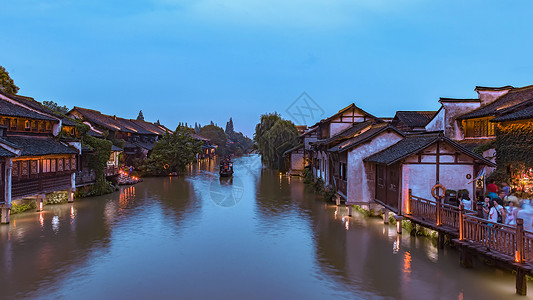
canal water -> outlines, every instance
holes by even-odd
[[[149,178],[139,184],[123,188],[114,194],[80,200],[75,203],[45,206],[43,213],[31,212],[13,216],[11,223],[0,227],[0,299],[40,298],[54,299],[368,299],[525,299],[514,295],[514,276],[477,262],[474,269],[459,268],[459,254],[451,249],[438,250],[429,239],[396,234],[394,226],[384,225],[379,219],[367,218],[356,213],[353,217],[347,217],[347,208],[325,203],[308,190],[300,179],[287,177],[261,168],[258,156],[236,158],[234,179],[220,180],[214,162],[198,165],[185,177]]]

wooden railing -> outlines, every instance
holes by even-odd
[[[105,169],[105,177],[112,176],[119,174],[119,172],[120,168],[118,166],[114,165],[115,166],[111,165],[113,166],[107,166]]]
[[[465,210],[463,204],[458,207],[417,197],[410,194],[409,199],[408,217],[412,219],[417,219],[428,223],[432,223],[437,228],[445,226],[458,234],[460,241],[466,241],[480,248],[506,260],[511,260],[520,263],[525,262],[533,265],[533,232],[523,231],[523,219],[517,219],[517,226],[506,225],[489,221],[478,217],[475,211]]]
[[[504,225],[505,224],[494,223],[478,217],[466,215],[464,218],[464,239],[469,240],[469,241],[486,247],[491,250],[513,258],[515,256],[517,236],[516,237],[517,230],[514,226]]]
[[[414,196],[410,196],[410,214],[425,221],[437,222],[437,206],[435,201],[431,201],[426,199]]]
[[[61,175],[63,176],[44,177],[46,178],[41,177],[32,179],[27,179],[23,181],[14,181],[12,184],[12,191],[11,191],[13,199],[18,199],[35,195],[43,193],[47,193],[56,191],[65,190],[71,188],[71,175]]]

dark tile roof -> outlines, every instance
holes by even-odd
[[[107,129],[113,131],[120,131],[130,133],[135,133],[134,131],[125,127],[112,116],[105,115],[97,111],[89,109],[78,107],[74,107],[71,112],[75,111],[79,113],[83,116],[85,120],[89,121],[89,122]]]
[[[103,135],[91,129],[87,132],[87,135],[100,138],[103,138]]]
[[[74,107],[73,111],[80,113],[84,118],[86,120],[97,125],[112,131],[117,131],[145,135],[161,135],[165,133],[165,129],[152,123],[144,121],[133,119],[126,119],[114,116],[105,115],[98,111],[93,110],[79,107]]]
[[[426,134],[409,135],[397,143],[383,150],[364,159],[365,162],[371,162],[381,164],[391,165],[400,161],[405,158],[417,153],[422,150],[428,147],[437,141],[440,140],[444,141],[451,145],[465,154],[470,156],[480,161],[489,166],[496,166],[492,162],[474,153],[468,149],[453,141],[447,138],[441,133],[424,133]]]
[[[296,150],[299,150],[297,149],[303,148],[304,145],[302,144],[300,144],[284,152],[283,155],[287,155]]]
[[[13,157],[17,156],[16,153],[10,151],[1,146],[0,147],[0,157]],[[20,150],[20,148],[18,148],[18,146],[2,138],[0,138],[0,144],[2,144],[15,149]]]
[[[480,102],[481,100],[477,98],[473,99],[467,99],[451,98],[447,98],[441,97],[439,100],[439,102],[458,102],[462,103],[467,102]]]
[[[327,139],[319,140],[313,143],[313,145],[324,145],[336,142],[339,142],[346,139],[350,138],[357,134],[359,132],[368,127],[374,123],[373,121],[366,121],[364,122],[356,123],[352,126],[346,129]]]
[[[0,115],[14,117],[19,117],[39,120],[54,121],[59,121],[53,118],[36,112],[23,107],[12,103],[6,100],[0,99]]]
[[[378,119],[378,118],[368,113],[354,104],[355,103],[351,103],[351,104],[344,108],[340,110],[335,114],[325,119],[323,119],[318,122],[312,126],[309,127],[311,128],[317,126],[320,124],[327,122],[341,115],[347,111],[354,108],[360,110],[364,115],[374,119]]]
[[[47,137],[39,137],[17,136],[5,136],[4,139],[14,144],[19,148],[22,149],[21,156],[36,156],[40,155],[61,154],[76,154],[79,152],[77,150],[51,138]]]
[[[379,124],[375,124],[369,129],[356,136],[341,143],[327,150],[330,152],[343,152],[357,146],[370,140],[384,131],[391,130],[397,133],[401,136],[405,135],[399,131],[394,127],[387,123],[383,123]]]
[[[123,149],[117,146],[113,145],[112,144],[111,151],[123,151]]]
[[[480,86],[476,86],[475,91],[500,91],[505,90],[512,89],[515,87],[508,85],[507,86],[499,87],[490,87]]]
[[[499,116],[491,120],[491,122],[497,122],[512,121],[528,119],[533,119],[533,99],[523,103],[523,105],[517,105],[509,109],[508,109]]]
[[[76,122],[68,117],[49,108],[45,106],[40,102],[30,97],[18,95],[9,95],[2,93],[3,95],[12,99],[26,106],[38,111],[58,118],[62,120],[62,124],[66,126],[76,126],[77,124]]]
[[[0,157],[14,157],[17,155],[7,150],[2,147],[0,147]]]
[[[143,148],[147,150],[152,150],[154,146],[155,143],[144,142],[138,141],[134,141],[136,142],[131,142],[135,145],[139,147]]]
[[[527,86],[527,87],[511,89],[509,92],[490,103],[475,110],[465,114],[457,118],[459,120],[464,119],[477,118],[491,116],[496,116],[500,114],[502,110],[506,109],[531,99],[533,99],[533,86]]]
[[[416,127],[425,127],[433,118],[438,111],[398,111],[395,116],[392,122],[393,125],[397,125],[400,121],[406,126],[412,129]]]

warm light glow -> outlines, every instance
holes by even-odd
[[[348,218],[345,222],[345,229],[348,230],[349,230],[349,220]]]
[[[520,262],[520,253],[519,251],[515,251],[515,262]]]

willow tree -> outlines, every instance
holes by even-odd
[[[276,169],[284,169],[284,158],[283,153],[289,149],[297,145],[298,131],[293,123],[290,121],[282,119],[279,114],[276,113],[262,114],[260,123],[256,125],[254,140],[258,147],[262,161],[268,167]]]

